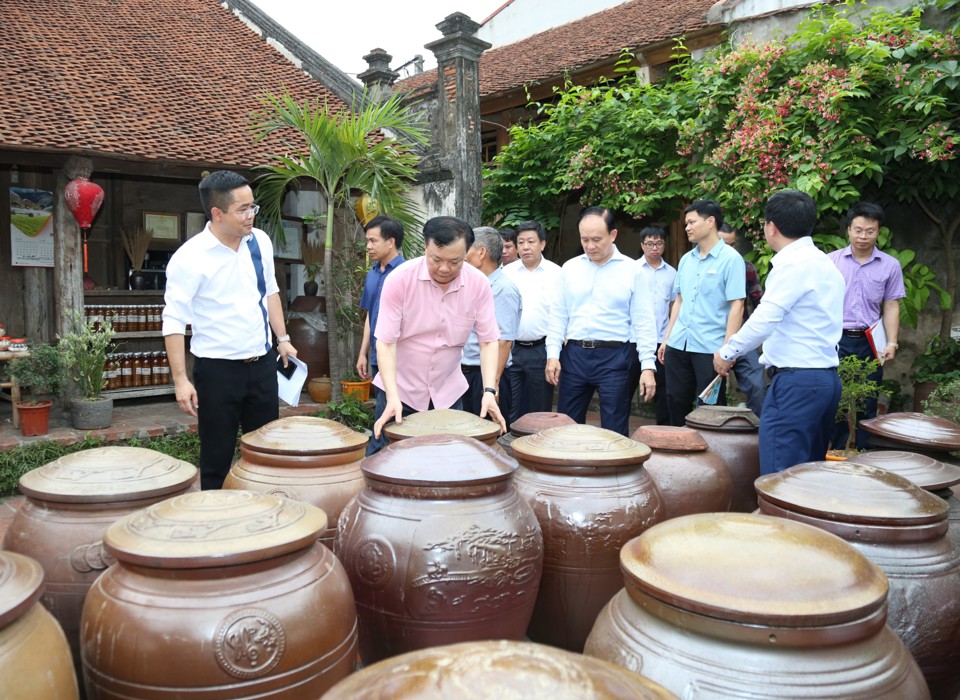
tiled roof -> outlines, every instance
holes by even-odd
[[[283,150],[278,140],[257,142],[249,129],[251,112],[261,107],[258,98],[264,91],[279,93],[286,87],[297,99],[320,98],[342,106],[340,99],[311,79],[214,0],[44,0],[40,2],[4,2],[0,23],[4,44],[0,59],[0,148],[8,150],[63,151],[165,162],[208,164],[245,168],[265,162],[266,154]]]
[[[515,89],[527,84],[556,78],[566,71],[574,72],[618,56],[622,49],[643,47],[669,40],[708,27],[706,13],[717,0],[631,0],[622,4],[516,42],[487,51],[481,56],[479,93],[482,98]],[[405,91],[414,91],[436,81],[436,69],[405,79],[397,87]]]

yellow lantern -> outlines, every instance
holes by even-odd
[[[355,200],[354,207],[356,215],[362,226],[366,226],[371,220],[380,214],[378,202],[367,193],[364,193]]]

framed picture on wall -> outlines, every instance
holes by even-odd
[[[301,245],[306,229],[304,222],[301,218],[293,217],[283,217],[282,222],[285,239],[284,243],[280,244],[279,240],[274,240],[274,257],[279,260],[294,263],[298,263],[302,262],[302,256]]]
[[[180,241],[180,215],[176,213],[162,212],[155,212],[143,211],[143,225],[144,229],[152,231],[152,236],[154,240]]]
[[[205,228],[206,224],[206,216],[201,212],[188,212],[184,214],[184,240],[191,238]]]

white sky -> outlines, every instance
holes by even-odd
[[[426,69],[436,66],[433,54],[422,46],[443,37],[435,25],[454,12],[462,12],[478,23],[482,22],[503,4],[506,0],[419,0],[415,2],[403,2],[399,0],[356,0],[345,2],[330,2],[323,0],[252,0],[256,5],[329,61],[353,77],[368,68],[362,57],[373,48],[382,48],[394,57],[390,66],[395,68],[419,54],[424,57]]]

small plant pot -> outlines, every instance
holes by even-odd
[[[52,400],[32,400],[30,401],[18,402],[17,407],[19,413],[21,434],[26,437],[45,435],[49,430],[49,418],[52,405]]]
[[[365,380],[358,382],[340,381],[341,391],[344,396],[353,396],[362,402],[368,400],[370,395],[370,390],[371,380]]]
[[[844,450],[831,450],[826,453],[825,457],[826,461],[847,461],[848,457],[844,455]]]
[[[313,401],[317,403],[328,403],[331,396],[331,379],[328,377],[316,377],[309,380],[307,387],[308,393]]]
[[[74,428],[80,430],[88,430],[103,429],[108,427],[112,424],[113,402],[112,398],[101,397],[96,399],[75,399],[72,404],[72,423]]]

